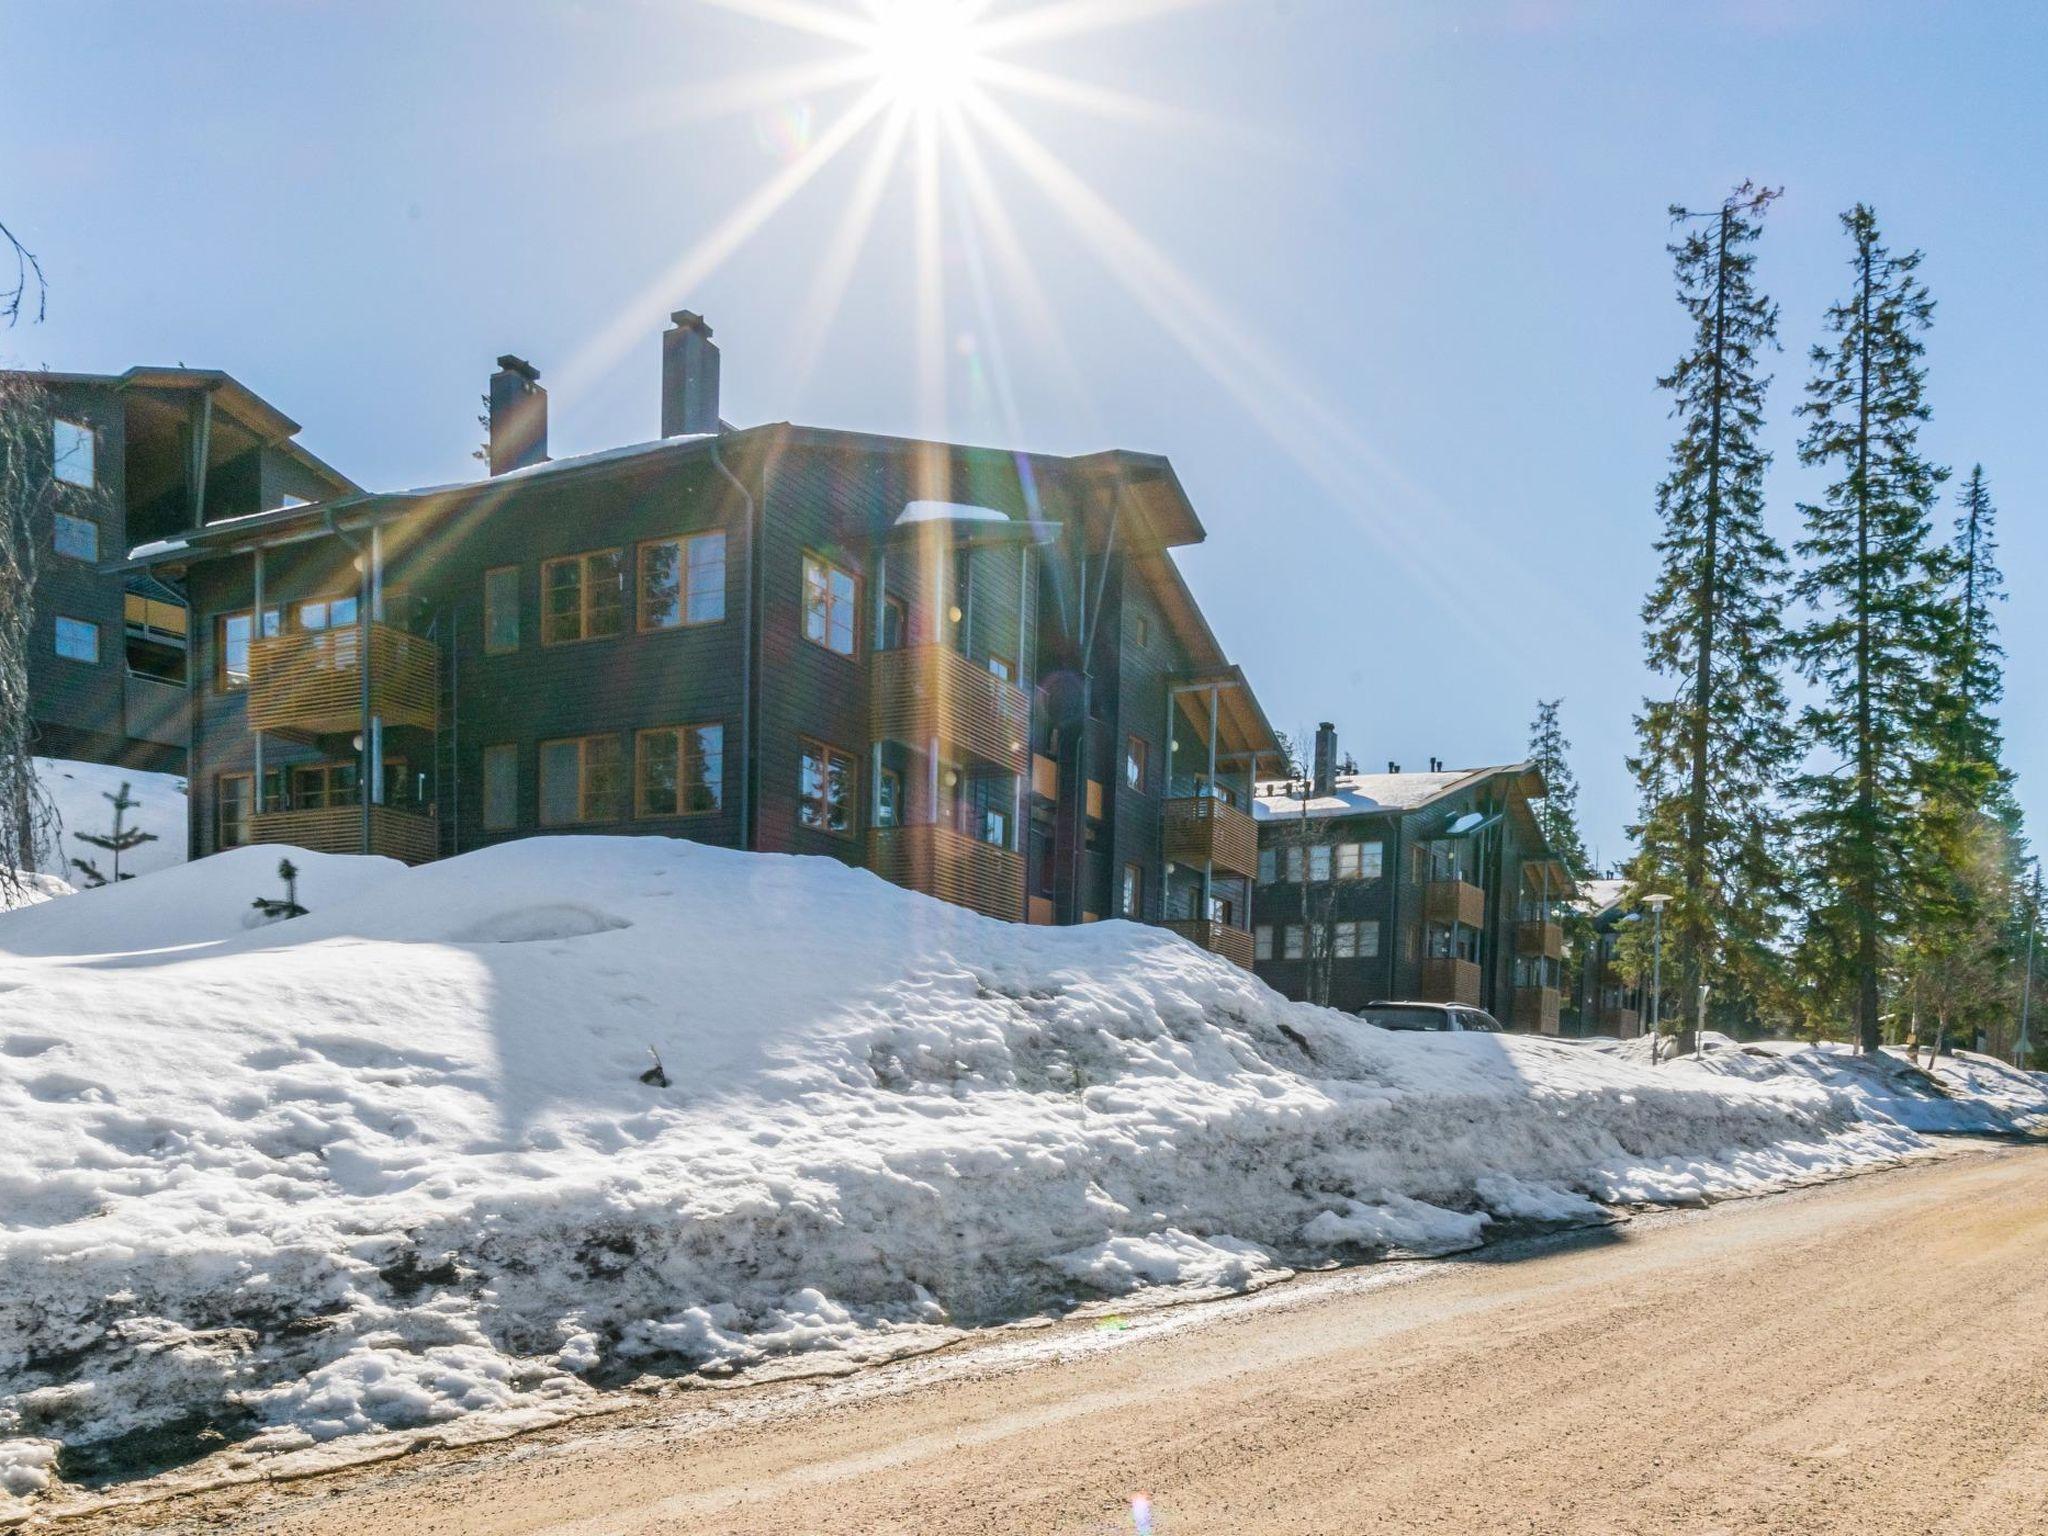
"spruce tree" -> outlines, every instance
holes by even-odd
[[[1578,784],[1568,760],[1572,745],[1562,732],[1559,714],[1562,698],[1538,702],[1538,713],[1531,725],[1529,757],[1542,776],[1546,787],[1545,797],[1534,807],[1536,818],[1551,851],[1576,873],[1586,873],[1588,860],[1577,819]]]
[[[1945,559],[1931,536],[1931,512],[1945,472],[1922,455],[1917,437],[1927,416],[1923,338],[1934,306],[1918,275],[1921,252],[1896,254],[1883,244],[1872,209],[1861,203],[1841,218],[1852,243],[1850,297],[1828,308],[1825,324],[1833,343],[1814,346],[1800,459],[1834,473],[1819,503],[1802,505],[1806,535],[1797,547],[1808,563],[1796,587],[1815,615],[1795,638],[1799,665],[1819,696],[1800,716],[1811,767],[1799,782],[1802,867],[1810,887],[1801,959],[1818,1007],[1849,1005],[1863,1050],[1880,1047],[1880,974],[1894,943],[1917,917],[1928,872],[1922,817],[1931,790],[1937,720],[1935,670],[1946,626],[1941,606]]]
[[[1671,247],[1679,299],[1691,325],[1691,341],[1670,374],[1660,380],[1679,425],[1669,471],[1657,489],[1659,573],[1642,609],[1647,664],[1669,690],[1647,700],[1636,719],[1637,748],[1629,760],[1639,795],[1638,854],[1627,871],[1635,889],[1671,895],[1664,931],[1668,1013],[1687,1018],[1700,985],[1711,985],[1717,1015],[1754,1026],[1765,998],[1776,991],[1786,902],[1784,789],[1795,749],[1782,677],[1786,637],[1780,616],[1788,579],[1786,553],[1765,527],[1764,478],[1771,458],[1759,441],[1769,377],[1762,369],[1763,355],[1777,347],[1777,308],[1755,285],[1756,243],[1776,190],[1745,182],[1713,211],[1670,210],[1684,234]],[[1630,949],[1647,947],[1648,939],[1631,936]]]
[[[126,824],[126,814],[141,804],[130,796],[130,784],[124,780],[117,793],[103,793],[102,797],[114,806],[112,829],[103,834],[77,832],[73,834],[80,842],[111,852],[112,858],[112,883],[134,877],[125,873],[119,868],[122,854],[157,839],[157,835]],[[111,882],[90,859],[74,858],[71,863],[85,876],[88,887],[99,887]]]

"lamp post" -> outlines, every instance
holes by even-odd
[[[2015,1048],[2014,1065],[2024,1069],[2031,1051],[2029,1035],[2031,984],[2033,974],[2035,937],[2040,922],[2041,866],[2038,857],[2035,862],[2028,909],[2028,938],[2026,968],[2023,980],[2022,1005],[2019,1033]]]
[[[1673,899],[1669,894],[1646,894],[1642,899],[1642,903],[1651,907],[1653,912],[1653,974],[1650,1033],[1652,1044],[1652,1065],[1657,1064],[1660,1053],[1661,1007],[1661,934],[1663,909]]]

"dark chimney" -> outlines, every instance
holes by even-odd
[[[509,354],[498,357],[498,371],[491,376],[488,401],[489,423],[488,463],[491,476],[547,462],[547,395],[538,382],[538,370],[522,359]]]
[[[1387,764],[1387,773],[1390,775],[1397,774],[1400,770],[1397,762],[1390,759]]]
[[[1336,734],[1333,723],[1323,722],[1318,725],[1315,741],[1313,777],[1313,793],[1318,798],[1331,796],[1335,790]]]
[[[712,331],[701,316],[686,309],[672,313],[672,327],[663,333],[661,431],[663,438],[681,435],[719,432],[720,352],[711,339]]]

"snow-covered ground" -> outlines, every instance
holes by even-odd
[[[27,1495],[54,1477],[54,1448],[127,1466],[221,1433],[260,1457],[363,1433],[544,1420],[646,1372],[720,1374],[798,1357],[846,1359],[922,1346],[961,1328],[1165,1284],[1233,1288],[1312,1263],[1470,1246],[1495,1222],[1587,1219],[1615,1202],[1691,1202],[1891,1160],[1927,1143],[1853,1093],[1807,1074],[1657,1069],[1573,1042],[1395,1033],[1281,999],[1248,974],[1157,929],[1111,922],[1070,930],[1003,925],[901,890],[827,860],[739,854],[666,839],[551,838],[506,845],[423,868],[297,853],[306,918],[248,929],[251,899],[277,893],[276,849],[247,849],[0,918],[0,1491]]]
[[[122,855],[122,874],[143,875],[187,861],[188,832],[186,786],[183,777],[72,760],[40,757],[35,760],[38,777],[59,816],[58,848],[44,851],[45,872],[29,878],[30,902],[66,893],[85,879],[71,862],[78,857],[91,861],[111,880],[112,855],[79,840],[77,832],[105,835],[111,829],[114,810],[109,799],[126,784],[137,807],[127,813],[127,822],[155,838]]]

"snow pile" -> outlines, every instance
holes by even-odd
[[[1866,1056],[1849,1044],[1765,1041],[1739,1046],[1725,1037],[1709,1034],[1704,1058],[1688,1056],[1667,1065],[1676,1071],[1766,1083],[1796,1080],[1818,1084],[1853,1101],[1866,1119],[1892,1122],[1922,1133],[2014,1134],[2048,1125],[2048,1078],[2003,1064],[1992,1057],[1963,1052],[1937,1058],[1931,1073],[1923,1064],[1927,1058],[1893,1048]]]
[[[647,1372],[730,1371],[826,1350],[855,1357],[930,1343],[955,1329],[1159,1285],[1239,1286],[1302,1264],[1470,1245],[1493,1220],[1583,1220],[1599,1202],[1700,1200],[1893,1158],[1925,1143],[1826,1082],[1644,1067],[1572,1043],[1502,1036],[1395,1033],[1281,999],[1248,974],[1158,929],[1111,922],[1068,930],[997,924],[826,860],[740,854],[666,839],[549,838],[513,843],[420,869],[296,853],[309,917],[245,930],[248,901],[273,890],[276,849],[244,850],[0,918],[0,1467],[31,1483],[49,1442],[118,1472],[186,1436],[228,1435],[258,1452],[460,1419],[533,1422]],[[669,1085],[643,1080],[657,1052]]]
[[[181,776],[72,760],[39,757],[35,760],[38,778],[51,800],[61,822],[60,874],[69,880],[73,874],[72,858],[89,858],[111,879],[111,853],[78,841],[78,832],[104,835],[111,829],[114,811],[106,796],[118,794],[123,784],[129,786],[129,798],[139,803],[126,814],[126,824],[153,835],[155,840],[122,854],[121,872],[138,876],[185,862],[188,856],[187,786]]]

